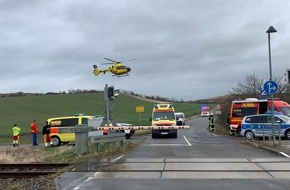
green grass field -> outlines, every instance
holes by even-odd
[[[38,123],[40,131],[41,129],[47,119],[52,117],[56,117],[73,115],[77,113],[82,113],[88,115],[104,115],[105,104],[104,103],[104,97],[103,93],[84,93],[82,94],[68,94],[46,95],[31,96],[7,97],[0,98],[0,136],[5,135],[10,135],[12,126],[16,123],[21,127],[21,133],[29,133],[30,123],[35,119]],[[150,121],[149,121],[154,103],[140,100],[130,96],[122,94],[116,98],[114,104],[110,106],[113,108],[112,116],[116,122],[123,122],[130,123],[134,125],[139,125],[141,120],[141,125],[150,125]],[[174,106],[176,112],[184,112],[187,118],[200,113],[200,105],[189,103],[175,103]],[[144,113],[136,113],[136,106],[144,106]],[[111,100],[109,104],[112,104]]]

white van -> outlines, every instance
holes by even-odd
[[[185,117],[184,113],[180,112],[176,112],[175,114],[176,120],[177,125],[185,125]]]

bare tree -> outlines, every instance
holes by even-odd
[[[277,92],[274,94],[278,97],[283,100],[287,102],[290,102],[290,95],[289,97],[290,92],[290,88],[289,84],[286,83],[284,77],[280,76],[278,77],[273,77],[273,81],[275,81],[277,83],[278,87]]]
[[[264,83],[264,80],[260,79],[253,73],[254,74],[247,75],[244,81],[237,84],[237,86],[232,88],[232,92],[229,94],[248,97],[260,97],[260,91]],[[289,102],[290,100],[289,98],[290,88],[289,84],[285,83],[284,78],[285,77],[279,76],[275,76],[274,78],[273,76],[273,81],[275,81],[277,83],[278,87],[277,92],[273,95],[276,97]]]
[[[232,92],[230,92],[231,94],[244,95],[249,95],[258,96],[263,83],[263,80],[259,79],[256,75],[256,74],[252,73],[254,74],[247,75],[245,79],[245,81],[241,82],[238,83],[237,86],[232,88]]]

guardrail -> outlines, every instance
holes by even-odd
[[[114,134],[99,136],[90,136],[89,139],[89,143],[94,144],[96,144],[96,148],[98,152],[99,148],[99,144],[104,143],[109,143],[116,142],[120,141],[122,147],[123,145],[124,140],[126,140],[126,137],[124,133],[120,134]]]
[[[98,131],[107,130],[111,131],[128,130],[151,130],[155,129],[159,130],[170,129],[188,129],[191,127],[189,126],[178,126],[172,125],[174,126],[115,126],[97,127],[83,126],[79,127],[81,126],[74,127],[72,128],[75,133],[75,153],[78,154],[83,154],[88,152],[88,142],[89,140],[91,144],[96,144],[97,146],[97,150],[99,150],[99,144],[102,143],[109,143],[114,142],[121,141],[121,145],[123,145],[123,142],[126,138],[125,133],[119,134],[97,136],[93,135],[88,137],[88,133],[92,131],[93,129]]]
[[[263,140],[264,142],[266,137],[268,137],[270,139],[272,138],[274,142],[276,140],[276,136],[278,136],[279,143],[279,147],[281,147],[281,137],[282,133],[283,133],[281,128],[281,124],[272,124],[264,123],[266,124],[262,124],[261,123],[260,128],[255,128],[255,127],[253,126],[258,124],[251,124],[251,130],[253,133],[254,136],[254,132],[262,129],[262,133]],[[253,138],[252,139],[253,141]]]

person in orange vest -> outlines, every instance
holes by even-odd
[[[13,147],[18,146],[19,139],[19,135],[21,130],[19,126],[16,124],[15,124],[12,129],[13,139]]]
[[[51,140],[52,140],[50,136],[50,125],[49,127],[47,120],[46,123],[42,130],[42,134],[44,135],[44,142],[46,147],[50,144],[51,146],[52,142]]]
[[[32,144],[33,146],[37,146],[38,145],[37,140],[38,126],[36,122],[36,120],[35,120],[31,123],[30,128],[30,129],[32,136]]]

